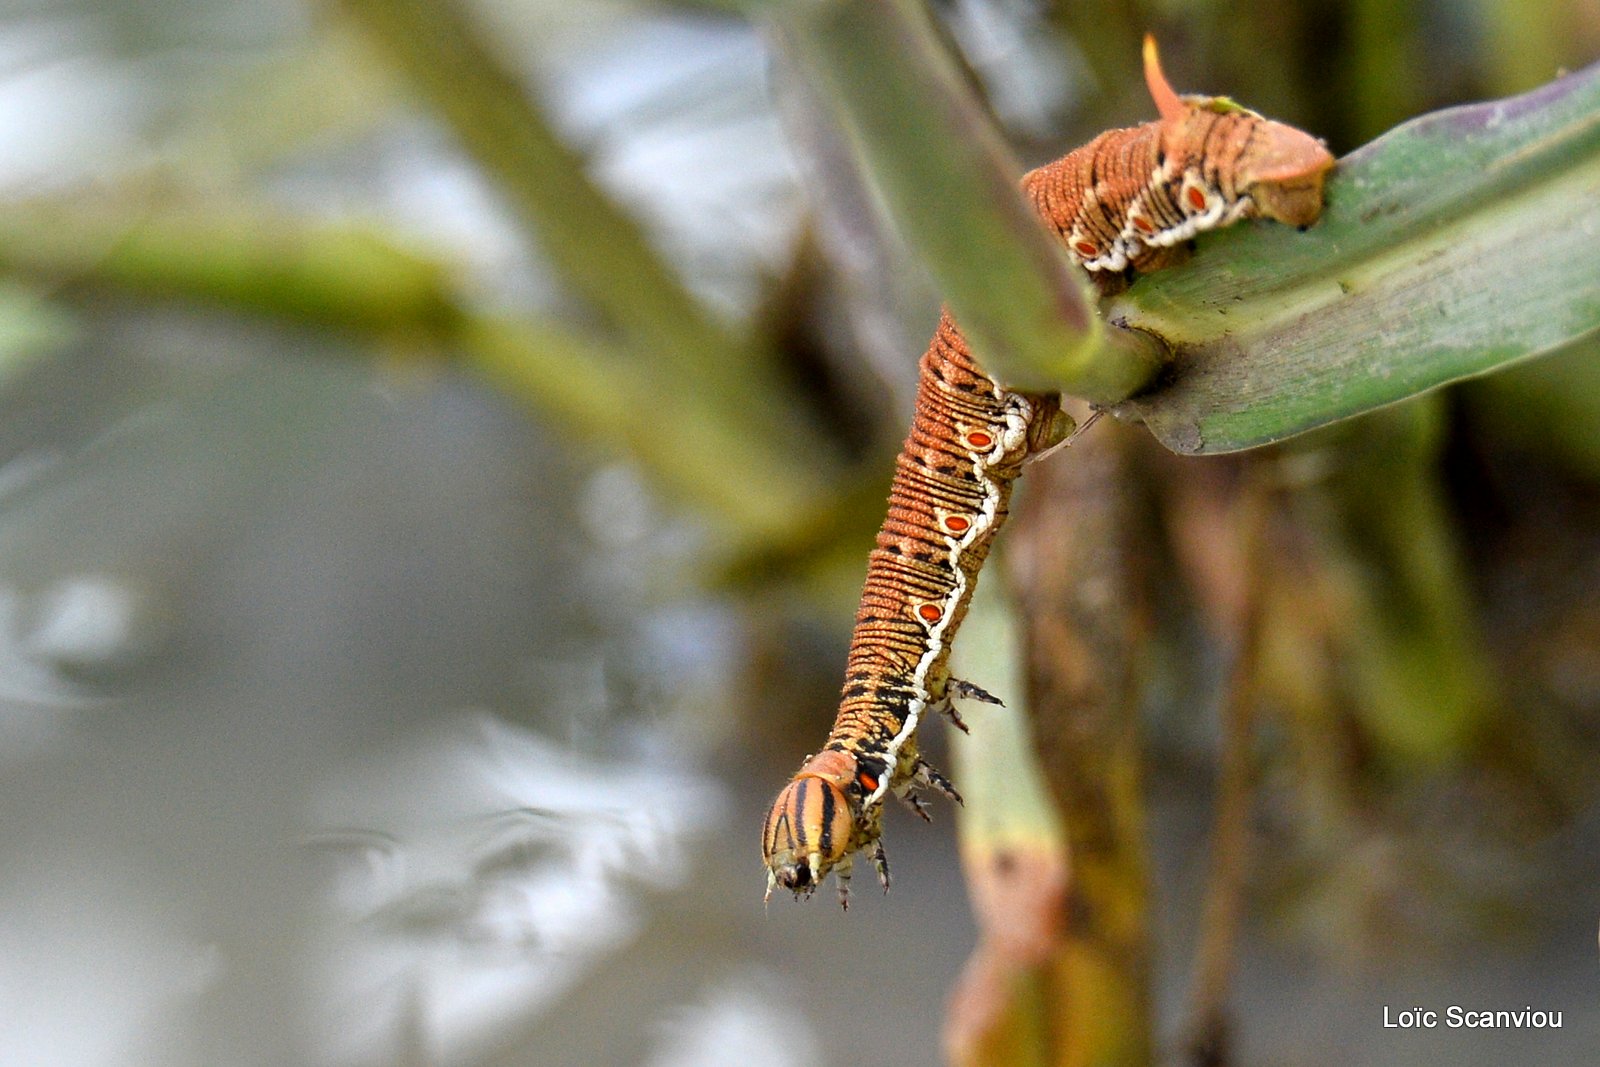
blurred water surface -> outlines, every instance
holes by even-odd
[[[751,813],[772,783],[768,760],[749,773],[725,760],[740,636],[717,601],[683,594],[699,534],[661,511],[624,467],[589,465],[465,379],[355,363],[338,343],[207,315],[89,301],[66,323],[22,299],[0,409],[0,946],[0,1061],[9,1065],[819,1062],[872,1032],[858,995],[896,943],[899,1011],[936,1003],[959,963],[959,949],[908,932],[964,924],[959,897],[946,893],[872,931],[870,900],[846,928],[799,914],[762,915]],[[548,300],[550,289],[478,180],[422,125],[374,127],[364,153],[279,151],[238,137],[345,118],[275,112],[297,100],[292,81],[251,109],[239,96],[318,54],[321,26],[297,5],[29,3],[0,12],[0,185],[20,197],[140,175],[225,184],[246,173],[264,195],[316,215],[382,215],[419,236],[474,250],[466,278],[505,302]],[[532,32],[556,115],[593,154],[602,178],[635,195],[700,292],[736,310],[794,222],[793,188],[762,89],[762,59],[750,32],[669,17],[563,19],[558,10],[503,5],[484,14]],[[908,1057],[934,1056],[933,1032],[905,1041]],[[675,86],[701,94],[666,114]],[[953,862],[942,842],[926,863]]]

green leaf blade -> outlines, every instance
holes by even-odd
[[[1178,353],[1162,388],[1117,409],[1143,421],[1169,449],[1193,453],[1227,452],[1268,443],[1553,349],[1600,329],[1600,65],[1520,97],[1436,113],[1398,128],[1343,160],[1329,186],[1327,211],[1318,226],[1304,234],[1262,224],[1208,238],[1195,263],[1144,279],[1108,309],[1112,317],[1165,338]]]

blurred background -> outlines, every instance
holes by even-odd
[[[10,1067],[217,1064],[466,1065],[935,1063],[945,1005],[975,941],[948,805],[928,827],[890,815],[896,892],[763,907],[756,827],[769,799],[830,724],[856,594],[937,300],[851,173],[825,108],[758,28],[730,10],[670,3],[422,0],[6,0],[0,6],[0,1062]],[[1366,1063],[1565,1061],[1600,1046],[1596,937],[1600,869],[1600,362],[1588,344],[1258,454],[1178,461],[1126,426],[1100,426],[1100,481],[1074,482],[1072,454],[1028,487],[1008,569],[1033,619],[1050,617],[1039,590],[1076,579],[1049,550],[1084,500],[1112,508],[1125,679],[1112,689],[1120,807],[1107,837],[1065,800],[1074,847],[1132,879],[1122,980],[1150,984],[1128,1019],[1171,1062]],[[1025,166],[1046,161],[1109,126],[1148,119],[1137,42],[1154,29],[1179,89],[1224,92],[1349,150],[1416,113],[1531,88],[1600,55],[1597,0],[1277,0],[1240,5],[957,0],[932,5],[938,26]],[[1563,1009],[1563,1031],[1385,1032],[1383,1006]],[[1220,767],[1249,765],[1247,864],[1218,874],[1208,844]],[[1049,634],[1028,637],[1034,715],[1050,716]],[[1239,935],[1212,937],[1204,901],[1235,901]],[[1250,692],[1248,731],[1218,724]]]

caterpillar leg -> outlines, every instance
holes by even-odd
[[[957,710],[951,697],[954,693],[947,693],[946,697],[932,705],[933,708],[947,717],[952,725],[964,733],[970,734],[969,728]],[[952,690],[956,684],[952,682]]]
[[[1005,706],[1001,700],[975,684],[963,680],[951,678],[946,684],[944,696],[931,705],[934,709],[948,717],[952,725],[964,733],[970,733],[970,730],[954,704],[957,699],[970,699],[993,705]]]
[[[932,818],[919,795],[914,790],[906,789],[904,792],[897,794],[898,798],[919,817],[926,822],[931,822]]]
[[[881,840],[874,842],[872,858],[877,875],[886,895],[889,890],[891,881],[888,858]]]
[[[1077,426],[1074,419],[1059,407],[1059,397],[1041,397],[1036,399],[1036,410],[1028,428],[1027,442],[1028,453],[1024,458],[1023,463],[1031,463],[1051,453],[1075,432]]]
[[[952,698],[971,699],[984,703],[1003,707],[1005,702],[973,683],[958,679],[951,679],[947,685],[947,695]]]
[[[913,782],[936,790],[957,804],[964,804],[963,799],[948,778],[925,761],[918,758],[912,780]]]
[[[848,857],[834,868],[839,902],[842,910],[848,911],[849,903],[849,888],[852,870],[852,858]]]
[[[947,777],[920,758],[916,756],[911,775],[893,790],[896,797],[924,821],[931,822],[931,817],[923,799],[914,787],[921,786],[933,789],[958,804],[963,803],[962,797]]]

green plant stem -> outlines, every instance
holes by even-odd
[[[1461,764],[1489,736],[1499,703],[1473,604],[1468,568],[1453,529],[1437,473],[1445,426],[1444,404],[1425,401],[1378,413],[1291,445],[1290,457],[1333,465],[1325,478],[1290,498],[1303,529],[1312,534],[1324,580],[1337,590],[1329,601],[1345,605],[1336,633],[1339,671],[1374,755],[1393,773],[1404,775]]]
[[[576,448],[615,450],[640,466],[669,500],[694,508],[721,524],[733,543],[723,547],[734,552],[785,543],[806,536],[810,517],[827,507],[832,492],[785,453],[753,443],[740,427],[730,426],[710,400],[689,390],[674,389],[657,375],[640,371],[616,352],[548,323],[474,316],[463,320],[453,339],[464,363],[511,396],[541,411],[567,431]],[[670,442],[662,443],[662,427],[671,427]]]
[[[823,0],[780,6],[773,20],[780,40],[820,88],[910,246],[920,255],[982,364],[1011,387],[1058,390],[1105,403],[1123,399],[1151,380],[1166,353],[1146,335],[1105,327],[1094,311],[1086,280],[1077,273],[1018,193],[1019,171],[993,127],[954,72],[917,5],[907,0]]]
[[[742,426],[747,434],[779,435],[795,446],[825,452],[825,443],[808,438],[767,353],[738,338],[712,319],[651,245],[638,224],[589,178],[585,157],[561,138],[520,81],[454,0],[323,0],[325,6],[356,24],[398,74],[415,98],[440,118],[532,234],[561,279],[623,339],[625,347],[671,374],[683,375],[711,400],[721,422]]]
[[[982,678],[1006,703],[971,707],[965,711],[970,734],[954,743],[954,770],[965,797],[959,824],[962,860],[980,939],[953,994],[943,1029],[948,1061],[956,1067],[1041,1067],[1058,1062],[1059,1020],[1071,1010],[1057,976],[1069,944],[1064,922],[1071,885],[1066,830],[1046,783],[1031,740],[1023,636],[1017,608],[1003,582],[985,581],[978,586],[956,655],[955,668],[965,677]]]
[[[320,327],[397,351],[459,359],[562,430],[582,449],[610,449],[628,455],[671,500],[698,508],[732,538],[734,551],[770,550],[808,536],[816,517],[837,492],[825,465],[801,461],[778,442],[726,418],[723,408],[691,382],[642,361],[627,347],[534,316],[494,317],[464,307],[456,300],[445,265],[405,248],[375,228],[321,225],[244,210],[149,210],[112,199],[87,204],[76,200],[0,205],[0,269],[17,278],[71,291],[112,291],[150,298],[194,301]]]
[[[352,332],[439,335],[459,315],[444,265],[407,250],[377,228],[348,225],[306,225],[292,218],[230,207],[210,209],[153,209],[128,198],[115,196],[88,201],[80,199],[0,203],[0,270],[50,285],[110,288],[157,299],[176,298],[221,304],[236,309]]]

